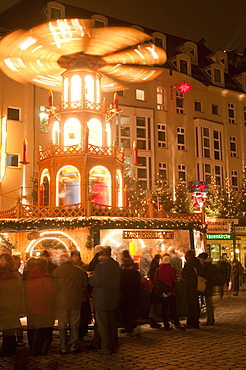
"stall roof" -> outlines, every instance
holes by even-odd
[[[191,230],[193,229],[205,232],[205,225],[201,223],[182,219],[158,218],[118,217],[93,216],[89,217],[46,218],[34,218],[12,219],[8,219],[0,220],[0,232],[25,232],[49,229],[63,229],[70,230],[87,227],[95,227],[101,229],[160,229],[176,229]]]

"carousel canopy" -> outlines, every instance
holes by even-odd
[[[91,21],[86,19],[58,19],[37,26],[28,30],[17,30],[4,37],[0,42],[0,63],[2,71],[10,78],[20,83],[31,83],[55,91],[61,91],[62,81],[61,74],[68,69],[79,69],[84,68],[98,70],[102,76],[101,82],[102,90],[107,92],[124,89],[124,83],[149,81],[161,74],[162,69],[155,66],[162,65],[166,62],[166,52],[150,42],[151,37],[136,28],[116,27],[92,28],[90,25]]]

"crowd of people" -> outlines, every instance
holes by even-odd
[[[191,328],[199,328],[200,309],[202,300],[206,306],[207,320],[203,325],[214,325],[215,321],[212,297],[214,285],[218,284],[220,297],[223,298],[224,292],[230,287],[234,295],[238,295],[243,268],[238,260],[234,260],[231,265],[222,256],[216,266],[212,263],[212,259],[204,252],[195,257],[195,250],[189,249],[185,255],[185,265],[175,249],[170,247],[162,257],[159,253],[152,258],[152,247],[146,247],[137,264],[127,250],[121,251],[117,262],[111,255],[111,247],[96,246],[94,256],[88,266],[82,262],[79,251],[74,250],[70,253],[61,254],[58,266],[53,262],[48,251],[44,250],[38,258],[31,257],[25,262],[24,271],[20,273],[20,257],[5,253],[0,253],[0,330],[2,334],[2,346],[0,356],[10,356],[14,354],[17,346],[23,343],[23,333],[20,318],[27,317],[27,337],[30,350],[33,356],[47,355],[52,342],[54,323],[57,318],[60,343],[60,354],[65,355],[69,353],[77,354],[81,352],[80,342],[87,333],[89,325],[94,321],[94,333],[92,343],[86,348],[100,350],[102,354],[109,355],[118,350],[118,327],[122,327],[121,332],[130,335],[134,335],[143,305],[143,296],[148,295],[150,303],[148,313],[151,328],[157,329],[164,325],[164,330],[169,331],[173,326],[181,331]],[[186,297],[188,309],[186,326],[180,324],[176,301],[178,281],[185,281]],[[198,293],[197,287],[198,275],[206,279],[206,290]],[[159,295],[155,288],[159,283],[170,288],[168,294]],[[147,278],[151,284],[151,288],[147,293],[142,280]]]

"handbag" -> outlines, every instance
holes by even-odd
[[[202,294],[206,289],[206,283],[208,281],[204,278],[198,275],[196,268],[194,266],[194,269],[197,275],[197,291],[201,292]]]
[[[154,288],[154,283],[146,276],[145,275],[142,279],[142,282],[144,290],[148,292],[148,293],[152,293],[152,292]]]
[[[159,280],[159,272],[157,269],[157,275],[158,279],[156,283],[155,284],[154,289],[153,291],[155,295],[161,298],[167,298],[171,295],[173,291],[173,287],[166,284]]]

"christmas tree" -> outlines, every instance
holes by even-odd
[[[246,172],[244,171],[243,173],[241,186],[240,191],[239,191],[237,212],[238,212],[237,216],[245,216],[246,214]]]
[[[172,211],[174,207],[174,203],[173,196],[172,192],[168,186],[166,181],[161,178],[158,173],[155,182],[155,189],[152,193],[152,196],[154,200],[159,206],[162,205],[166,211]]]
[[[193,204],[191,200],[191,195],[188,190],[186,183],[182,182],[184,181],[179,180],[179,182],[175,188],[175,196],[174,207],[174,211],[178,213],[184,213],[189,214],[193,213]]]
[[[125,171],[124,178],[124,184],[128,186],[129,201],[132,206],[138,206],[142,205],[147,202],[146,201],[146,189],[144,189],[141,182],[136,175],[134,169],[130,168],[127,167]]]
[[[221,207],[221,195],[220,188],[216,183],[216,181],[214,177],[212,177],[211,183],[208,187],[208,192],[205,204],[205,212],[207,216],[216,217],[221,217],[222,210]]]
[[[220,209],[221,209],[220,214],[221,217],[235,217],[237,213],[237,198],[236,194],[234,190],[231,186],[228,178],[226,178],[224,183],[224,187],[221,190],[221,195],[220,200],[221,204]]]

